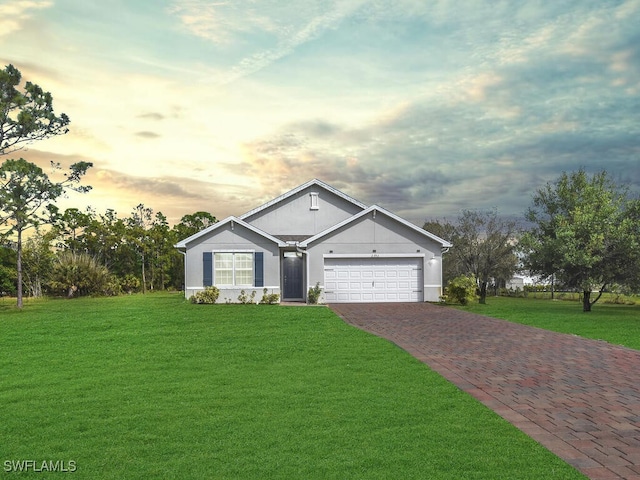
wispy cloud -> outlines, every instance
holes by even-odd
[[[159,138],[162,136],[159,134],[154,132],[148,131],[138,131],[140,132],[135,132],[135,136],[142,138],[149,139],[154,139]]]
[[[221,44],[229,43],[241,34],[265,37],[266,43],[258,50],[243,56],[217,81],[221,84],[226,84],[260,71],[278,60],[291,54],[300,46],[317,38],[327,31],[337,28],[343,19],[351,15],[364,5],[367,0],[341,0],[319,4],[315,2],[306,1],[291,3],[272,1],[258,3],[218,2],[214,3],[198,0],[183,0],[174,3],[169,9],[170,13],[177,16],[185,28],[194,35]]]
[[[0,5],[0,36],[7,36],[19,30],[24,22],[30,18],[35,11],[53,6],[53,0],[14,0]]]

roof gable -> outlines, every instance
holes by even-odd
[[[367,205],[355,199],[335,188],[317,179],[313,179],[273,199],[268,202],[241,215],[239,218],[245,220],[264,210],[283,202],[293,196],[310,187],[317,187],[333,194],[362,209],[367,209]]]
[[[385,209],[377,205],[372,205],[372,206],[353,216],[315,235],[300,243],[300,247],[305,248],[309,246],[312,243],[354,222],[372,212],[379,213],[428,238],[440,244],[444,248],[452,247],[451,243],[415,225]]]
[[[180,249],[187,249],[187,244],[205,236],[214,231],[221,228],[226,225],[231,224],[237,224],[273,242],[279,246],[282,247],[286,246],[286,243],[279,239],[263,231],[235,216],[231,216],[218,222],[175,244],[174,247]]]

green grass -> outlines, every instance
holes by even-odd
[[[577,301],[563,301],[543,299],[503,297],[488,297],[486,305],[475,304],[460,308],[467,311],[558,332],[573,334],[587,338],[606,341],[610,343],[640,350],[640,305],[623,305],[603,303],[599,302],[592,306],[592,312],[583,312],[581,303]]]
[[[78,467],[72,478],[131,479],[141,478],[218,479],[296,478],[434,479],[584,479],[577,471],[395,345],[346,325],[327,308],[318,307],[243,306],[237,305],[204,306],[187,304],[179,295],[161,294],[103,299],[29,301],[22,312],[7,304],[0,304],[0,463],[13,460],[74,461]],[[47,479],[60,473],[7,473],[0,466],[0,475]]]

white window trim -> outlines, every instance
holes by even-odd
[[[220,250],[212,250],[213,258],[212,266],[213,270],[213,285],[219,288],[251,287],[253,287],[255,282],[255,250],[244,249],[236,250],[222,249]],[[232,279],[233,283],[229,284],[220,284],[216,283],[217,274],[216,276],[215,257],[216,253],[220,254],[224,253],[233,254],[233,264],[231,269],[232,273]],[[247,284],[240,284],[236,283],[236,278],[235,255],[239,253],[248,253],[252,254],[251,277],[251,283]]]

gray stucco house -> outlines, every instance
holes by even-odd
[[[420,228],[377,205],[368,206],[319,180],[314,179],[238,217],[231,216],[174,245],[185,255],[185,297],[189,297],[213,284],[221,290],[218,302],[236,301],[242,289],[249,295],[255,290],[257,302],[262,296],[264,287],[271,293],[278,293],[283,301],[306,301],[308,289],[319,283],[322,289],[321,303],[382,302],[413,302],[438,301],[442,291],[442,254],[452,244]]]

